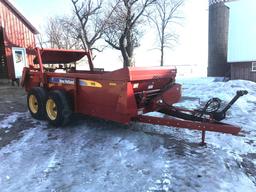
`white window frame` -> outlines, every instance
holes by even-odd
[[[252,72],[256,72],[256,62],[252,62]]]

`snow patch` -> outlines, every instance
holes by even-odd
[[[1,128],[3,129],[7,129],[11,128],[14,123],[21,117],[24,116],[24,113],[21,113],[15,112],[7,116],[4,120],[0,121],[0,130]]]

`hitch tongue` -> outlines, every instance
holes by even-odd
[[[222,112],[226,113],[235,102],[241,97],[248,94],[248,91],[246,90],[240,90],[239,92],[238,90],[235,96],[228,104],[222,111]]]
[[[234,97],[227,105],[222,111],[218,112],[216,112],[212,113],[213,119],[218,120],[216,121],[220,121],[224,119],[225,119],[226,115],[226,113],[237,100],[241,97],[248,94],[248,91],[246,90],[239,90]]]

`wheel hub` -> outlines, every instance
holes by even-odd
[[[46,105],[46,111],[49,118],[54,121],[55,119],[56,121],[57,115],[57,111],[56,102],[55,104],[54,100],[50,99],[48,99]]]
[[[29,107],[32,113],[36,114],[38,111],[38,103],[37,99],[35,95],[30,95],[29,100]]]

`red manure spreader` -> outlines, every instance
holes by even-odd
[[[63,126],[69,122],[72,113],[79,113],[125,124],[133,121],[179,128],[185,128],[202,131],[202,144],[205,140],[205,132],[210,131],[219,132],[237,135],[242,128],[219,122],[225,118],[227,111],[236,100],[247,93],[247,91],[238,91],[236,95],[225,108],[220,111],[220,100],[216,98],[209,100],[203,108],[195,110],[189,110],[180,108],[173,106],[181,99],[181,85],[175,83],[176,69],[164,67],[139,68],[135,67],[129,67],[109,72],[94,68],[90,52],[75,50],[67,50],[43,49],[35,48],[35,56],[34,63],[24,68],[21,83],[25,88],[27,92],[27,102],[28,108],[33,118],[43,120],[47,119],[49,123],[55,126]],[[86,71],[77,70],[75,65],[61,72],[47,69],[44,66],[48,64],[60,64],[75,63],[83,57],[87,58],[90,70]],[[161,117],[147,115],[147,113],[156,111],[165,114]]]

